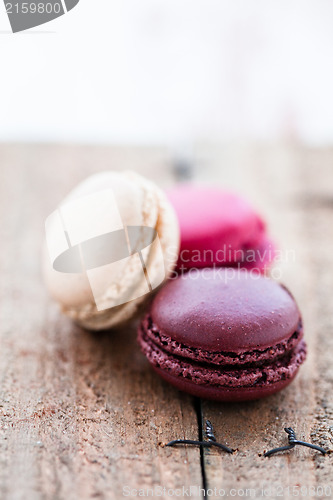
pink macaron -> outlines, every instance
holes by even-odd
[[[239,267],[251,270],[255,269],[262,273],[269,267],[275,255],[274,245],[267,235],[265,223],[248,202],[240,196],[217,188],[197,186],[192,184],[180,184],[167,193],[168,197],[175,209],[180,224],[181,242],[178,264],[178,269],[184,269],[220,266]]]

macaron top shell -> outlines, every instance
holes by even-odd
[[[287,289],[268,278],[242,270],[225,268],[213,269],[206,268],[185,274],[175,280],[170,280],[154,299],[150,313],[151,320],[161,333],[186,346],[208,350],[214,352],[221,351],[239,354],[250,349],[265,349],[290,338],[300,327],[301,316],[295,300]]]

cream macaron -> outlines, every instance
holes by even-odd
[[[132,319],[153,291],[161,285],[170,275],[178,258],[179,244],[179,231],[177,219],[174,210],[162,191],[152,182],[138,174],[130,171],[121,172],[105,171],[89,177],[72,190],[53,213],[46,219],[46,238],[43,250],[43,272],[46,284],[52,297],[59,303],[63,312],[80,325],[90,330],[101,330],[117,326]]]

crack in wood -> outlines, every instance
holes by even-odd
[[[200,398],[194,397],[194,406],[196,413],[197,417],[198,429],[199,440],[202,441],[204,440],[205,431],[204,430],[204,424],[203,417],[202,402]],[[204,491],[204,499],[208,498],[207,497],[207,485],[205,465],[205,458],[203,446],[200,446],[200,463],[201,473],[202,487]]]

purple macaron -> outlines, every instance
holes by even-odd
[[[261,398],[281,390],[292,381],[306,357],[306,345],[303,339],[302,317],[294,298],[286,288],[268,278],[243,270],[226,268],[212,269],[205,268],[188,273],[168,282],[153,300],[150,310],[139,327],[138,339],[142,350],[158,374],[179,389],[199,397],[220,401],[241,401]]]

